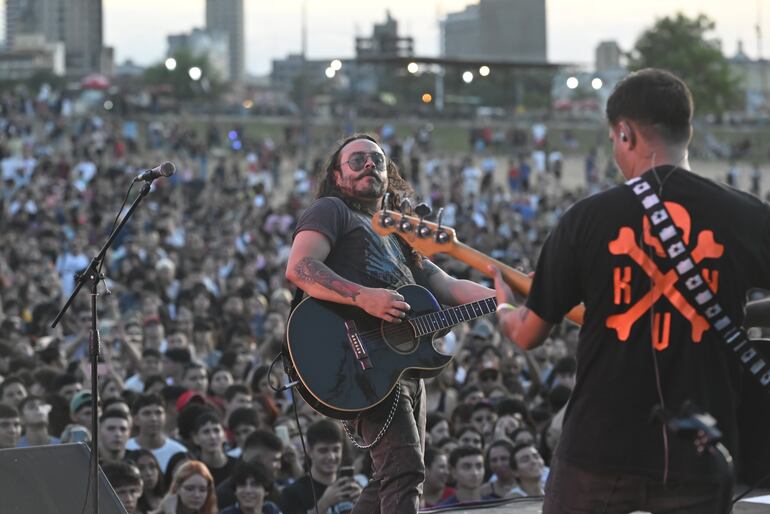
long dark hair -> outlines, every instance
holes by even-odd
[[[340,171],[340,155],[343,149],[350,143],[356,140],[368,140],[380,146],[380,144],[374,136],[364,133],[359,133],[338,141],[335,150],[328,158],[325,164],[325,176],[319,183],[317,194],[317,198],[333,196],[341,198],[351,205],[350,199],[339,189],[334,175]],[[387,209],[400,209],[403,199],[414,199],[414,190],[401,176],[395,163],[391,159],[386,159],[388,187],[385,193],[389,193]]]
[[[343,149],[350,143],[356,140],[368,140],[380,146],[379,141],[372,135],[364,133],[358,133],[349,137],[339,140],[334,151],[327,159],[325,165],[325,175],[318,185],[317,198],[333,196],[340,198],[349,206],[354,209],[363,210],[354,199],[349,198],[339,188],[335,179],[335,174],[340,172],[340,156]],[[387,202],[386,209],[401,210],[402,202],[407,199],[414,200],[414,190],[411,186],[400,174],[397,165],[387,157],[386,162],[388,185],[386,192]],[[409,262],[413,267],[422,269],[422,256],[398,238],[400,244]],[[404,214],[411,214],[411,204],[409,206]]]

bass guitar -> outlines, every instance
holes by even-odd
[[[419,218],[384,209],[375,213],[372,218],[372,227],[379,235],[386,236],[394,233],[422,255],[429,256],[441,253],[450,255],[490,277],[488,269],[490,264],[499,268],[505,281],[515,292],[524,296],[529,296],[532,279],[523,273],[458,241],[454,228],[441,225],[441,211],[439,211],[437,223],[425,221],[424,217],[431,211],[425,204],[417,206],[415,211],[422,215]],[[579,325],[583,324],[585,306],[577,305],[565,317]]]

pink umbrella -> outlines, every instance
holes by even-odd
[[[110,87],[110,83],[109,79],[105,76],[101,74],[90,74],[82,79],[80,84],[82,88],[89,89],[106,89]]]

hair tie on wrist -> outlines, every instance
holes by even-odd
[[[508,309],[514,309],[517,307],[509,303],[505,302],[497,305],[496,309],[496,313],[500,313],[501,310]]]

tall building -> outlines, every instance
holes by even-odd
[[[448,14],[445,20],[441,21],[442,55],[447,58],[500,60],[528,62],[547,62],[546,14],[545,0],[480,0],[478,4],[470,5],[460,12]]]
[[[226,34],[229,44],[229,79],[234,82],[243,82],[244,74],[245,49],[244,34],[244,0],[206,0],[206,28],[208,32]]]
[[[190,33],[171,35],[167,36],[168,48],[167,54],[171,56],[179,52],[185,52],[198,57],[206,57],[210,66],[216,73],[219,80],[228,80],[232,75],[230,71],[229,38],[223,32],[211,32],[195,27]]]
[[[621,60],[622,52],[616,41],[612,40],[613,41],[604,41],[600,42],[596,49],[595,56],[595,67],[598,72],[622,69]]]
[[[103,35],[102,0],[6,0],[6,45],[10,50],[15,47],[18,36],[37,34],[44,36],[45,40],[50,43],[64,42],[67,74],[82,75],[102,71],[104,54]]]

